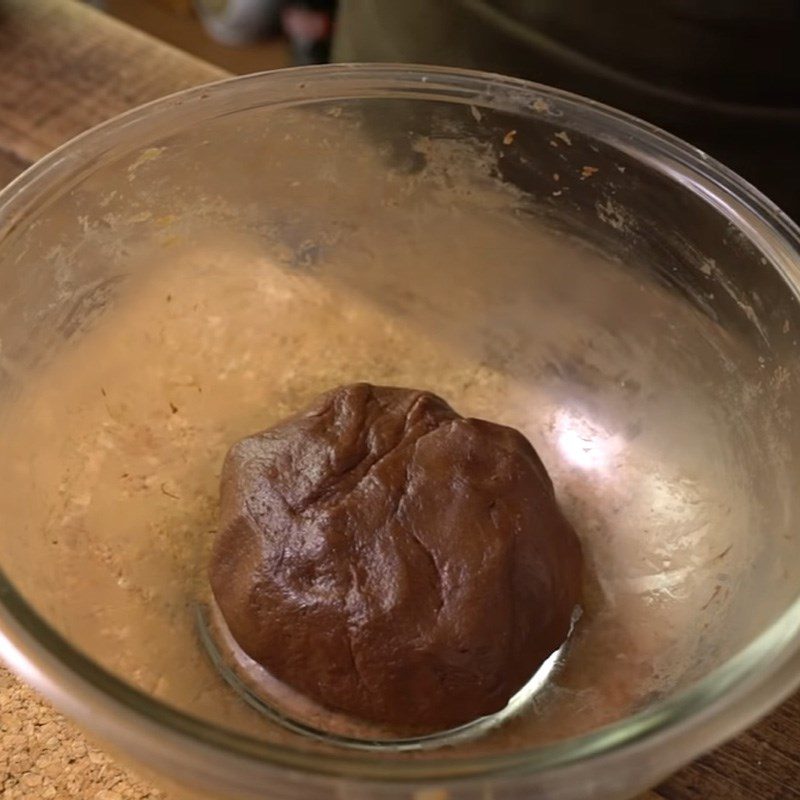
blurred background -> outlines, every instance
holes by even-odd
[[[754,183],[792,216],[800,219],[800,0],[440,0],[266,0],[94,0],[91,4],[176,46],[235,73],[330,61],[383,61],[429,63],[476,68],[518,76],[565,89],[608,103],[668,130],[715,156]]]

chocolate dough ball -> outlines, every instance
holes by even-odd
[[[272,675],[328,709],[399,730],[421,733],[443,730],[500,710],[569,634],[572,612],[580,597],[581,552],[577,537],[557,506],[551,481],[531,444],[516,430],[482,420],[462,418],[439,397],[423,391],[360,384],[341,387],[322,396],[306,411],[235,444],[226,456],[221,483],[221,525],[210,566],[211,589],[236,643]]]

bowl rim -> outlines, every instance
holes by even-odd
[[[778,618],[733,657],[681,692],[629,717],[571,739],[509,753],[458,760],[442,758],[406,761],[347,753],[322,753],[264,742],[195,718],[142,693],[83,655],[43,619],[14,587],[9,576],[0,569],[0,655],[17,674],[78,721],[144,759],[190,768],[216,781],[221,770],[249,770],[261,780],[277,767],[319,776],[346,777],[381,782],[460,780],[496,776],[545,775],[607,762],[609,767],[638,752],[643,756],[670,741],[676,748],[670,769],[728,738],[789,694],[800,682],[800,595]],[[756,244],[796,298],[800,298],[800,229],[780,209],[740,177],[699,150],[637,118],[575,94],[518,79],[477,71],[420,65],[362,64],[295,68],[238,76],[187,89],[138,107],[82,133],[37,162],[0,192],[0,243],[32,213],[55,187],[66,185],[112,145],[157,128],[159,122],[191,117],[212,118],[213,108],[254,96],[257,106],[278,108],[326,101],[385,97],[442,101],[533,116],[543,113],[568,130],[591,126],[592,134],[648,163],[703,197]],[[761,700],[756,710],[747,701],[755,696]],[[238,104],[233,111],[252,107]]]

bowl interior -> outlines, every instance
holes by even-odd
[[[775,253],[668,155],[648,153],[565,103],[462,100],[433,93],[319,97],[283,104],[241,97],[227,106],[211,92],[209,101],[107,142],[88,159],[74,146],[75,164],[0,242],[0,567],[45,620],[98,664],[167,705],[260,740],[330,750],[269,722],[242,702],[211,667],[194,631],[194,604],[205,596],[205,566],[216,525],[217,484],[223,456],[232,441],[268,426],[333,385],[358,380],[433,389],[460,412],[512,425],[525,433],[542,455],[587,553],[585,610],[555,676],[524,710],[497,730],[446,751],[451,758],[507,752],[580,735],[639,711],[700,679],[747,644],[795,600],[800,579],[800,438],[797,360],[800,311]]]

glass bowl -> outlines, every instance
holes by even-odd
[[[800,246],[797,229],[777,208],[725,168],[663,132],[588,100],[518,80],[458,70],[402,66],[338,66],[247,76],[181,93],[137,109],[78,137],[36,165],[0,194],[0,653],[15,671],[120,754],[163,779],[210,797],[546,797],[550,800],[629,797],[751,723],[789,693],[800,681],[800,442],[798,361]],[[245,434],[262,429],[330,386],[356,380],[433,389],[460,411],[519,427],[540,451],[585,548],[584,612],[547,685],[500,725],[447,747],[358,750],[303,735],[260,715],[228,687],[204,652],[193,620],[206,592],[205,566],[216,523],[217,476],[227,446]]]

